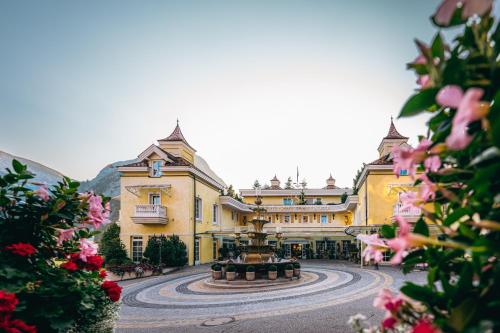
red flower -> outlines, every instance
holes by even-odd
[[[0,318],[0,329],[2,332],[11,333],[37,333],[37,331],[36,326],[27,324],[21,320],[17,319],[12,320],[9,314]]]
[[[107,273],[104,269],[99,272],[99,277],[103,278],[103,279],[107,277]]]
[[[117,302],[120,298],[122,287],[121,287],[116,283],[112,281],[104,281],[101,285],[101,287],[106,293],[110,300],[114,302]]]
[[[24,243],[16,243],[5,247],[5,249],[10,251],[15,254],[22,256],[29,256],[37,252],[36,248],[31,245],[32,244]]]
[[[101,256],[96,255],[94,256],[89,256],[87,257],[87,261],[85,264],[84,268],[87,270],[92,271],[96,271],[100,270],[104,262]]]
[[[427,320],[423,319],[424,320],[420,320],[414,327],[413,326],[412,333],[438,333],[441,331],[440,330]]]
[[[61,267],[71,272],[78,270],[78,266],[75,262],[71,261],[69,261],[61,265]]]
[[[395,318],[391,317],[387,317],[389,318],[384,319],[382,323],[383,327],[383,328],[388,329],[392,329],[396,323],[397,322]]]
[[[0,290],[0,313],[3,312],[11,312],[15,310],[16,306],[19,302],[19,301],[14,293],[9,293],[2,290]]]

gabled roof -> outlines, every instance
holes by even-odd
[[[189,144],[182,133],[181,129],[179,125],[179,123],[177,120],[177,124],[173,132],[167,137],[163,139],[158,140],[158,141],[162,141],[179,142],[179,141],[184,143],[189,147],[194,150],[194,148],[190,145]]]
[[[393,163],[391,154],[387,154],[383,156],[376,160],[371,162],[372,163],[368,163],[368,165],[392,165]]]
[[[409,138],[402,135],[398,132],[394,125],[392,117],[391,118],[391,122],[390,127],[388,133],[384,138],[385,139],[409,139]]]

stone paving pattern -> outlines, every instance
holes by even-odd
[[[350,315],[361,313],[371,317],[374,323],[382,319],[383,313],[372,307],[373,299],[380,289],[384,287],[396,289],[406,280],[421,282],[425,281],[425,272],[414,272],[405,276],[397,268],[385,267],[376,270],[340,261],[321,261],[312,260],[302,262],[303,278],[289,285],[255,288],[241,288],[228,290],[207,285],[203,282],[209,278],[209,266],[188,267],[174,274],[135,281],[125,281],[120,284],[124,287],[120,318],[117,324],[117,333],[138,332],[230,332],[350,332],[347,322]]]

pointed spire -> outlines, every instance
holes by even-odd
[[[276,173],[273,178],[273,179],[270,180],[272,181],[279,181],[279,178],[278,180]]]
[[[181,141],[185,143],[188,146],[192,148],[186,140],[183,134],[179,125],[179,121],[177,118],[177,123],[175,128],[171,134],[167,137],[163,139],[157,140],[160,141]]]
[[[393,117],[391,115],[391,120],[390,127],[388,133],[384,138],[385,139],[408,139],[408,137],[406,137],[400,134],[397,130],[395,126],[393,121]]]
[[[328,179],[326,180],[334,180],[334,177],[333,179],[331,172],[330,175]]]

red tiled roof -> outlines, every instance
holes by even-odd
[[[367,164],[372,165],[391,165],[393,164],[392,157],[389,155],[391,154],[387,154],[370,163]]]
[[[391,117],[391,122],[390,127],[388,133],[384,138],[385,139],[408,139],[408,137],[406,137],[400,134],[395,127],[395,126]]]
[[[188,146],[194,150],[195,149],[191,147],[183,135],[178,122],[173,132],[167,137],[163,139],[157,140],[160,141],[179,141],[183,142]]]

